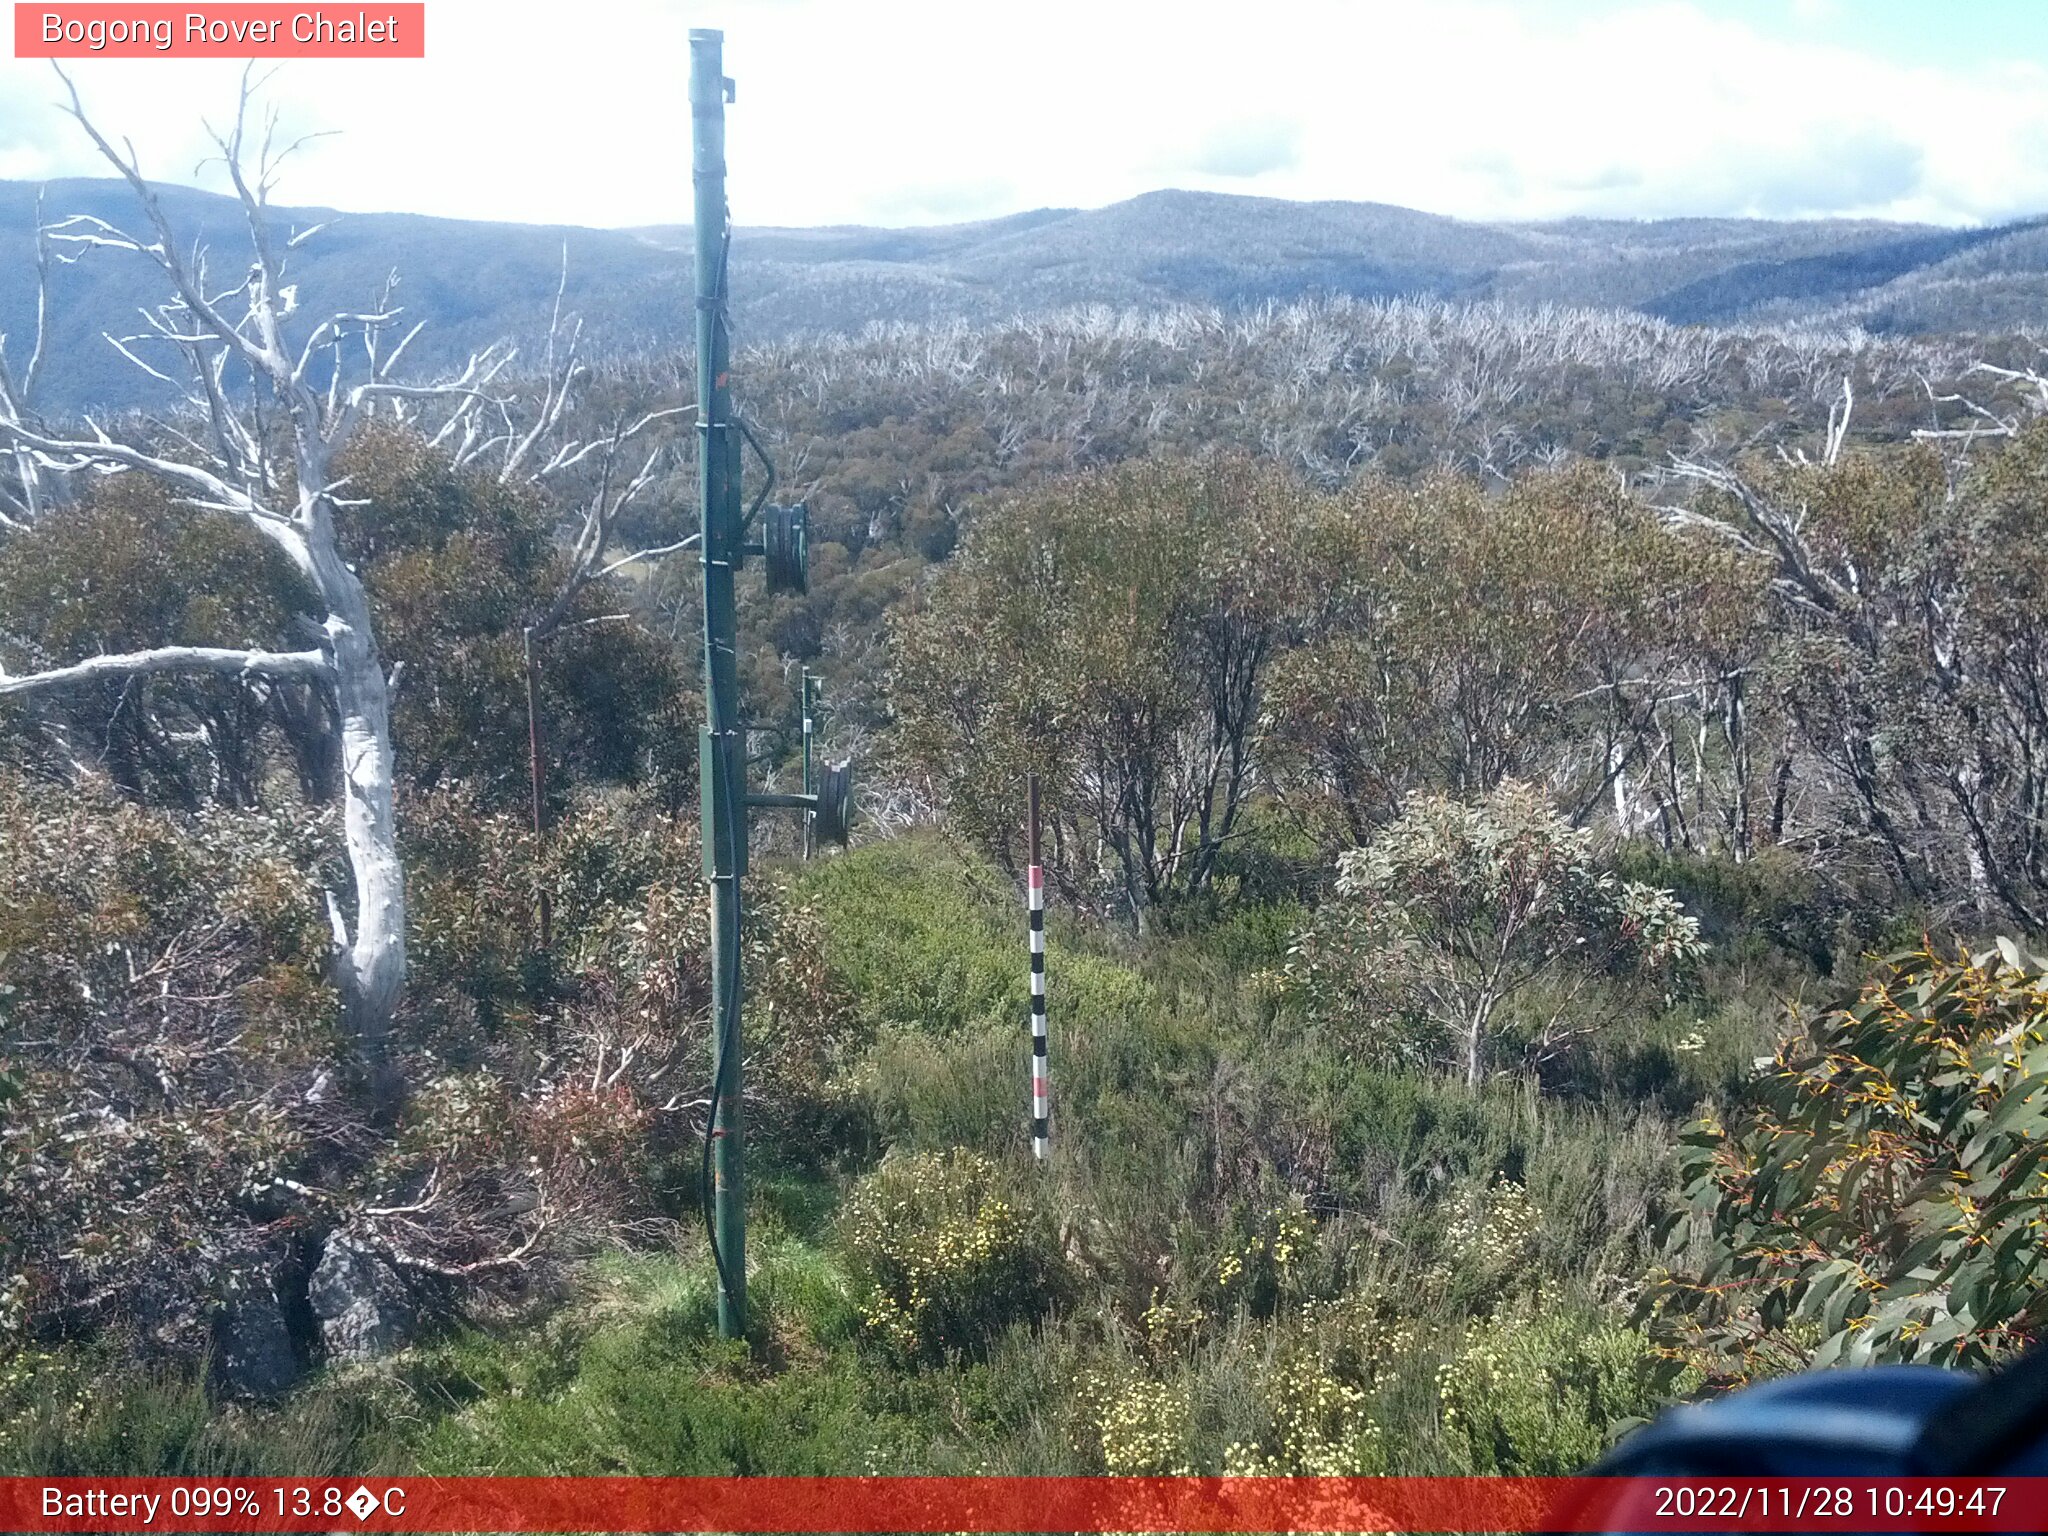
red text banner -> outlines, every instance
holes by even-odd
[[[425,4],[415,2],[333,6],[248,3],[186,5],[100,3],[14,4],[14,51],[16,57],[77,58],[306,58],[310,57],[417,58],[425,57]]]
[[[1329,1478],[371,1478],[356,1479],[0,1478],[0,1529],[23,1532],[574,1532],[923,1532],[1670,1531],[1782,1532],[2033,1531],[2048,1529],[2048,1479]]]

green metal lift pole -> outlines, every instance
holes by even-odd
[[[693,156],[701,559],[704,584],[704,668],[707,720],[700,739],[700,796],[707,873],[711,890],[711,951],[714,1081],[712,1139],[713,1239],[719,1286],[719,1326],[722,1337],[743,1338],[746,1332],[740,945],[740,883],[746,848],[743,729],[739,720],[734,579],[742,548],[737,432],[732,431],[726,303],[729,223],[725,191],[724,108],[732,89],[722,70],[722,32],[695,28],[690,32]]]
[[[813,772],[813,732],[812,697],[813,679],[807,668],[800,671],[801,697],[802,789],[805,796],[812,796],[816,789]],[[814,842],[814,829],[811,815],[807,812],[803,820],[802,856],[807,861],[813,856]]]

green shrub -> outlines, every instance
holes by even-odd
[[[1527,1083],[1497,1081],[1475,1096],[1448,1079],[1366,1069],[1348,1062],[1316,1035],[1278,1042],[1261,1066],[1273,1079],[1274,1122],[1268,1132],[1316,1153],[1335,1199],[1381,1234],[1382,1263],[1399,1263],[1413,1281],[1435,1253],[1461,1199],[1506,1179],[1522,1186],[1543,1218],[1535,1234],[1535,1264],[1524,1274],[1639,1276],[1655,1254],[1649,1224],[1667,1209],[1677,1181],[1670,1154],[1676,1123],[1633,1106],[1574,1102],[1538,1093]]]
[[[629,1330],[603,1335],[581,1353],[573,1379],[555,1393],[494,1395],[443,1421],[422,1438],[418,1455],[424,1471],[449,1475],[759,1475],[816,1476],[893,1471],[910,1452],[911,1436],[878,1400],[874,1385],[852,1357],[840,1357],[800,1370],[766,1373],[747,1365],[743,1349],[698,1341],[683,1350],[653,1348],[645,1335]]]
[[[884,1146],[933,1152],[958,1145],[1001,1155],[1022,1147],[1028,1136],[1029,993],[1024,905],[1003,914],[991,898],[1002,877],[971,865],[933,839],[908,838],[862,848],[807,869],[796,888],[814,914],[831,983],[849,998],[857,1019],[877,1032],[874,1046],[858,1066],[858,1083]],[[1069,1135],[1098,1134],[1101,1128],[1095,1109],[1104,1069],[1116,1081],[1156,1081],[1165,1047],[1154,1025],[1161,1009],[1157,990],[1127,964],[1084,947],[1085,937],[1055,925],[1047,958],[1056,1104]]]
[[[999,1155],[1023,1148],[1028,1140],[1028,1038],[1025,1025],[998,1025],[953,1037],[936,1037],[909,1029],[886,1030],[863,1065],[860,1082],[872,1108],[875,1127],[885,1146],[909,1152],[933,1152],[960,1145]]]
[[[948,1036],[998,1017],[1023,1018],[1028,996],[1024,958],[1024,922],[1021,895],[1009,926],[1001,926],[995,907],[996,875],[981,878],[935,838],[915,837],[873,844],[816,864],[804,873],[800,888],[816,902],[826,929],[831,970],[871,1028],[897,1027]]]
[[[26,1351],[0,1359],[0,1476],[338,1476],[410,1471],[413,1464],[404,1440],[405,1423],[417,1410],[393,1378],[373,1372],[342,1373],[318,1379],[275,1406],[240,1404],[225,1410],[208,1392],[204,1368],[196,1362],[136,1363],[127,1357],[126,1341],[108,1340],[91,1346],[69,1346],[54,1352]]]
[[[1282,902],[1234,907],[1199,935],[1202,947],[1233,976],[1251,976],[1263,971],[1277,971],[1284,965],[1295,933],[1305,919],[1305,911],[1297,902]]]
[[[812,866],[798,880],[799,893],[814,905],[823,928],[831,974],[870,1027],[949,1037],[994,1026],[1028,1027],[1027,927],[1021,888],[1011,908],[1003,900],[1008,880],[990,866],[972,864],[934,838],[917,836],[870,845]],[[1062,1024],[1071,1027],[1141,1009],[1153,998],[1152,988],[1126,965],[1083,948],[1057,922],[1048,947],[1048,991]]]
[[[1456,1469],[1472,1474],[1554,1476],[1583,1472],[1620,1428],[1655,1411],[1660,1401],[1652,1383],[1655,1352],[1644,1335],[1591,1311],[1560,1309],[1494,1319],[1474,1327],[1465,1344],[1440,1370],[1441,1436]]]
[[[1841,898],[1826,889],[1819,873],[1789,849],[1767,846],[1740,863],[1729,857],[1660,849],[1638,841],[1619,850],[1615,863],[1624,878],[1671,890],[1686,909],[1698,916],[1702,933],[1720,964],[1758,961],[1774,953],[1825,974],[1833,962],[1836,936],[1844,914]]]
[[[884,1378],[850,1347],[859,1325],[852,1280],[838,1256],[764,1226],[750,1233],[749,1340],[745,1346],[718,1339],[716,1287],[701,1244],[678,1255],[608,1255],[586,1270],[577,1303],[511,1335],[473,1329],[413,1352],[401,1364],[417,1407],[415,1445],[421,1468],[445,1474],[561,1475],[828,1474],[904,1470],[914,1440]]]
[[[1051,1219],[1024,1194],[1007,1186],[994,1162],[976,1153],[957,1151],[889,1158],[855,1187],[842,1212],[841,1234],[865,1290],[864,1317],[869,1331],[900,1359],[928,1361],[981,1348],[1008,1326],[1044,1316],[1066,1291],[1068,1278]]]
[[[1735,1380],[1812,1363],[1926,1362],[1982,1368],[2028,1348],[2048,1325],[2048,1293],[2038,1282],[2045,1251],[2039,1197],[2048,1159],[2048,967],[2007,939],[1994,950],[1945,956],[1926,950],[1896,956],[1856,995],[1817,1013],[1760,1068],[1724,1120],[1709,1116],[1683,1138],[1687,1195],[1699,1225],[1673,1228],[1677,1272],[1661,1275],[1645,1300],[1659,1338],[1718,1378]],[[1704,1247],[1704,1264],[1690,1261],[1694,1244]]]

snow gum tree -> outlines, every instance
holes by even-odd
[[[0,442],[11,477],[0,494],[0,515],[11,530],[26,530],[93,476],[133,474],[157,481],[189,508],[242,521],[277,549],[313,595],[297,650],[182,644],[100,655],[49,669],[0,674],[0,698],[158,674],[211,675],[258,685],[312,684],[331,699],[337,728],[341,831],[350,876],[346,890],[328,892],[333,972],[352,1039],[379,1097],[397,1092],[386,1043],[406,977],[406,895],[394,821],[393,677],[381,656],[365,586],[337,543],[337,514],[352,504],[336,459],[362,423],[374,417],[405,423],[462,460],[498,448],[506,473],[512,472],[561,412],[545,408],[532,430],[514,430],[505,402],[487,392],[513,355],[507,348],[489,348],[451,375],[423,383],[401,375],[400,364],[419,326],[400,332],[388,285],[377,305],[355,312],[303,315],[288,269],[290,252],[316,230],[281,233],[268,206],[278,167],[294,147],[277,143],[275,115],[256,125],[246,80],[231,128],[213,135],[247,229],[248,263],[223,280],[202,247],[180,242],[131,145],[117,146],[91,121],[68,78],[69,112],[134,193],[141,221],[132,231],[87,214],[61,219],[40,230],[41,271],[106,251],[155,263],[169,292],[136,335],[107,338],[125,357],[183,397],[175,415],[116,433],[91,417],[76,426],[50,422],[34,408],[42,337],[18,373],[0,364]],[[550,370],[548,407],[573,376],[573,366],[559,378]]]
[[[1619,879],[1600,867],[1590,831],[1570,825],[1539,789],[1510,781],[1472,803],[1426,792],[1409,796],[1401,815],[1367,845],[1340,857],[1335,895],[1296,942],[1293,967],[1312,1013],[1335,1028],[1353,1030],[1370,1020],[1385,1038],[1361,1042],[1456,1071],[1474,1089],[1488,1078],[1505,1042],[1518,1039],[1537,1068],[1613,1017],[1647,983],[1662,981],[1703,953],[1698,924],[1668,891]]]

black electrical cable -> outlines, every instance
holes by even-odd
[[[714,1150],[719,1132],[718,1117],[730,1070],[738,1023],[740,969],[737,942],[721,957],[723,1009],[716,1025],[711,1103],[704,1140],[700,1178],[700,1206],[722,1296],[731,1297],[738,1294],[718,1237],[715,1207]],[[713,325],[721,332],[727,332],[727,278],[731,240],[729,218],[722,236],[717,282],[713,300]],[[737,798],[727,793],[725,824],[713,830],[724,843],[733,886],[732,898],[737,919],[739,894],[737,849],[732,817]],[[711,750],[724,750],[714,739]]]
[[[714,1068],[711,1089],[711,1107],[704,1138],[700,1179],[700,1206],[722,1294],[728,1297],[738,1294],[716,1230],[714,1151],[718,1134],[718,1117],[733,1059],[739,1016],[740,949],[736,941],[721,957],[723,1006],[714,1044]],[[725,824],[716,831],[726,844],[728,868],[732,871],[735,939],[740,929],[738,859],[733,813],[738,798],[728,794]],[[714,742],[712,750],[723,750]]]
[[[700,1205],[721,1293],[729,1298],[737,1294],[717,1232],[715,1205],[714,1151],[718,1132],[718,1114],[726,1084],[738,1017],[738,957],[736,944],[730,959],[723,992],[724,1004],[714,1047],[715,1057],[711,1096],[712,1102],[704,1139],[700,1183]],[[734,873],[734,901],[738,901],[738,879]]]
[[[733,411],[731,423],[760,460],[767,479],[742,519],[741,536],[751,527],[777,482],[777,473],[772,460],[742,417]],[[722,234],[713,323],[724,334],[729,348],[730,338],[728,303],[728,285],[732,230],[729,219]]]

